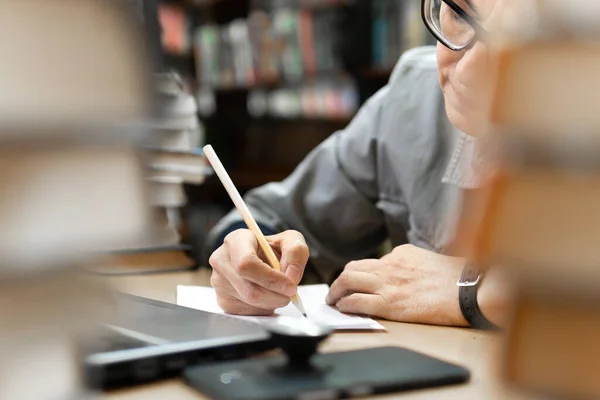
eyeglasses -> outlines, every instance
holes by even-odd
[[[422,0],[422,18],[427,28],[437,40],[450,49],[456,51],[464,50],[474,42],[487,34],[486,30],[479,24],[474,16],[476,12],[470,0]],[[459,6],[457,3],[464,4],[464,7]],[[470,10],[470,12],[464,10],[466,9]]]

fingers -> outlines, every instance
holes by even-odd
[[[238,230],[227,236],[224,244],[211,255],[209,262],[213,269],[211,284],[215,289],[219,302],[227,313],[240,314],[251,313],[257,315],[263,315],[271,313],[277,308],[286,306],[296,291],[296,283],[281,272],[274,270],[257,255],[258,244],[252,232],[245,230]]]
[[[360,314],[385,318],[388,318],[389,311],[389,307],[384,298],[379,295],[375,294],[354,293],[340,299],[335,305],[338,310],[345,313]]]
[[[376,259],[365,259],[361,260],[355,261],[350,262],[345,266],[344,271],[356,271],[369,272],[373,272],[381,268],[381,264],[380,260]]]
[[[237,297],[238,293],[228,280],[223,277],[219,272],[213,268],[210,280],[210,285],[214,288],[218,295],[225,294],[233,297]]]
[[[221,268],[213,266],[213,272],[211,278],[211,283],[217,294],[217,298],[228,297],[232,297],[251,307],[269,311],[271,312],[278,308],[286,306],[290,301],[289,297],[275,293],[259,286],[236,275],[231,268]],[[231,309],[232,308],[224,309],[228,313],[242,314],[245,312],[237,308]],[[232,301],[227,303],[231,305]]]
[[[241,286],[240,279],[253,283],[260,287],[283,296],[292,297],[296,292],[296,283],[283,273],[274,269],[262,260],[258,255],[258,243],[253,233],[248,230],[239,230],[227,236],[224,245],[230,258],[229,263],[231,267],[224,271],[220,271],[229,279],[239,292],[242,288],[236,285],[237,282]]]
[[[374,274],[366,272],[349,270],[345,270],[331,286],[326,300],[327,304],[334,305],[342,298],[354,293],[375,294],[381,286],[381,283],[378,277]]]
[[[273,314],[274,309],[263,309],[256,307],[252,306],[241,301],[234,297],[227,294],[222,294],[217,296],[217,300],[218,304],[226,313],[236,315],[264,316],[268,316]]]
[[[282,271],[297,285],[301,281],[304,271],[304,270],[309,258],[309,250],[303,235],[297,231],[289,230],[270,238],[280,245],[281,258],[280,262]]]

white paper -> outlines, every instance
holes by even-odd
[[[309,319],[314,322],[326,325],[336,330],[386,330],[383,326],[372,319],[355,315],[344,314],[326,304],[325,299],[329,289],[325,283],[320,285],[303,285],[298,287],[298,293],[301,298]],[[211,287],[178,285],[177,290],[177,305],[215,313],[226,314],[218,305],[215,290]],[[276,310],[273,316],[263,317],[231,316],[260,323],[265,322],[271,322],[279,316],[304,318],[291,302],[285,307]]]

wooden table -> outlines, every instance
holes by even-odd
[[[382,321],[388,332],[366,333],[336,333],[324,342],[321,348],[322,352],[347,350],[391,345],[403,347],[464,366],[470,370],[472,375],[470,383],[449,387],[400,393],[373,397],[377,399],[489,399],[525,398],[499,385],[497,377],[498,356],[502,350],[502,337],[497,334],[473,331],[466,329],[429,326]],[[107,279],[119,290],[133,294],[168,302],[176,302],[176,285],[208,285],[209,273],[204,270],[196,273],[179,273],[145,276],[112,277]],[[187,386],[180,379],[175,379],[105,394],[102,398],[110,400],[173,399],[182,400],[201,400],[207,398]]]

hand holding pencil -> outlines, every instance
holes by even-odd
[[[215,289],[220,306],[228,313],[247,315],[269,315],[277,308],[287,305],[291,300],[301,313],[305,315],[302,303],[296,292],[297,285],[301,278],[309,255],[307,246],[302,235],[294,231],[288,231],[266,238],[231,180],[211,146],[204,146],[205,154],[249,229],[236,230],[228,235],[223,245],[213,253],[209,261],[213,269],[211,284]],[[281,255],[281,259],[277,258],[276,252]]]

